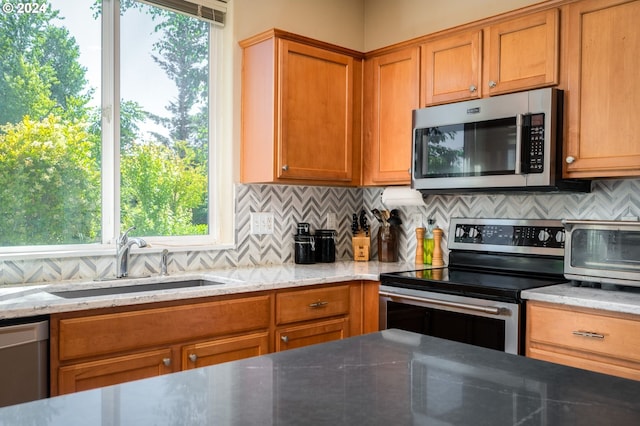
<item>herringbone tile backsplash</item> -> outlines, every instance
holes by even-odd
[[[309,222],[313,230],[327,228],[327,213],[336,213],[337,222],[336,259],[351,259],[351,215],[365,209],[372,227],[372,259],[377,260],[376,238],[377,224],[370,212],[372,208],[384,209],[381,199],[382,188],[346,188],[273,185],[236,185],[236,249],[177,252],[170,254],[169,272],[196,271],[216,268],[287,263],[293,262],[293,236],[298,222]],[[592,193],[586,194],[510,195],[505,194],[448,196],[442,195],[426,197],[424,206],[400,208],[403,222],[400,244],[400,260],[412,261],[415,253],[415,235],[411,218],[419,213],[425,221],[432,217],[445,232],[443,247],[446,255],[446,241],[450,217],[563,219],[568,218],[593,219],[619,219],[625,216],[640,216],[640,179],[594,181]],[[0,262],[0,284],[33,283],[74,279],[87,279],[113,275],[115,256],[12,260]],[[131,275],[159,274],[159,254],[135,254],[131,260]],[[273,212],[275,221],[274,233],[267,235],[250,235],[250,212]]]

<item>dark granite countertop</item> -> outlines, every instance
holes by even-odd
[[[640,382],[590,372],[398,330],[387,330],[367,335],[263,356],[4,408],[0,409],[0,425],[182,425],[543,425],[640,425]]]

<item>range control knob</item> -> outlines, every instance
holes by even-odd
[[[471,238],[475,238],[479,235],[479,231],[475,228],[471,228],[468,233]]]
[[[463,237],[465,233],[465,232],[463,228],[464,227],[458,226],[455,231],[455,236],[458,237]]]
[[[546,230],[540,230],[538,236],[538,240],[543,242],[548,240],[550,236],[549,232]]]
[[[556,242],[557,242],[561,243],[565,241],[565,232],[562,230],[561,230],[556,233],[555,238]]]

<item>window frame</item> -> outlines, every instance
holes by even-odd
[[[232,120],[232,42],[228,25],[224,31],[220,24],[204,19],[211,25],[210,38],[210,56],[218,59],[210,62],[209,85],[209,142],[208,189],[209,193],[208,224],[209,233],[205,235],[181,236],[158,236],[136,235],[143,237],[151,246],[142,250],[159,251],[166,248],[176,251],[210,250],[234,248],[234,226],[232,148],[231,126]],[[84,244],[22,246],[0,247],[0,260],[57,257],[82,257],[113,254],[116,239],[124,230],[120,228],[120,64],[120,0],[103,0],[101,22],[102,49],[101,116],[102,157],[101,180],[102,210],[102,241]],[[224,11],[228,20],[230,4],[225,4]],[[160,8],[152,1],[140,1]],[[203,5],[207,5],[206,0],[199,0]]]

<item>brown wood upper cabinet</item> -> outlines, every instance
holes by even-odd
[[[619,177],[640,175],[640,121],[637,116],[638,106],[640,102],[640,80],[637,73],[640,68],[640,32],[637,27],[640,20],[640,1],[587,0],[570,4],[568,8],[567,45],[566,63],[568,94],[568,134],[565,146],[565,175],[572,178],[591,177]]]
[[[558,84],[559,48],[559,9],[552,9],[496,23],[483,29],[467,30],[426,41],[422,46],[422,105],[429,105],[480,98],[486,95],[493,95]]]
[[[377,185],[410,184],[412,132],[412,110],[419,107],[419,78],[420,72],[419,47],[413,46],[398,51],[394,51],[370,58],[365,61],[364,80],[364,156],[363,173],[365,185]]]
[[[476,30],[455,34],[423,44],[421,48],[422,52],[422,105],[428,105],[480,98],[482,94],[481,82],[482,46],[482,30]]]
[[[360,154],[362,71],[362,54],[353,51],[277,30],[271,30],[240,43],[243,50],[241,179],[243,183],[262,183],[269,182],[348,185],[360,184]]]

